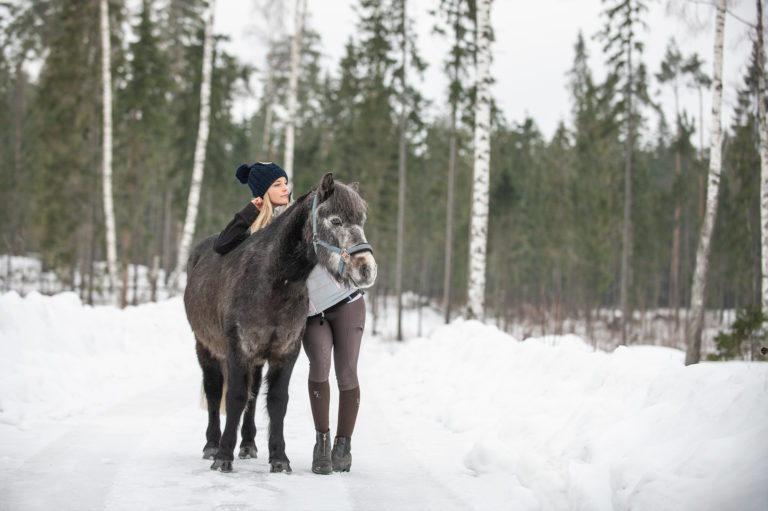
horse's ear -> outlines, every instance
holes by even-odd
[[[359,182],[353,182],[347,185],[351,188],[351,189],[357,193],[359,193]]]
[[[318,189],[318,197],[320,202],[324,201],[332,194],[334,190],[335,184],[332,173],[329,172],[324,175],[321,181],[320,185]]]

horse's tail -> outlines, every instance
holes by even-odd
[[[225,377],[223,382],[222,391],[222,398],[220,403],[219,412],[222,416],[226,414],[226,395],[227,389],[226,376],[225,372]],[[206,395],[204,389],[203,383],[201,381],[200,396],[200,408],[206,411],[208,410],[208,405]]]
[[[219,412],[222,416],[226,414],[226,395],[228,386],[227,385],[227,374],[225,364],[222,364],[223,381],[222,392],[222,398],[220,403]],[[249,394],[245,410],[247,410],[249,406],[254,406],[255,404],[256,396],[251,393],[250,389],[253,388],[251,379],[253,375],[249,376],[248,384]],[[200,398],[200,407],[207,412],[208,406],[206,395],[201,381]]]

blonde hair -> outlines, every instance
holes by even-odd
[[[262,209],[260,213],[249,229],[249,234],[252,234],[268,225],[273,220],[275,209],[267,193],[265,193],[263,197]],[[290,207],[290,203],[285,205],[285,206],[281,212]]]

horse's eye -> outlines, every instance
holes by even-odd
[[[337,226],[341,226],[342,224],[342,223],[341,219],[337,218],[332,218],[331,221],[332,225]]]

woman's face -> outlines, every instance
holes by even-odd
[[[282,177],[274,182],[267,191],[267,194],[271,202],[274,206],[285,205],[289,203],[290,190],[287,184],[286,178]]]

